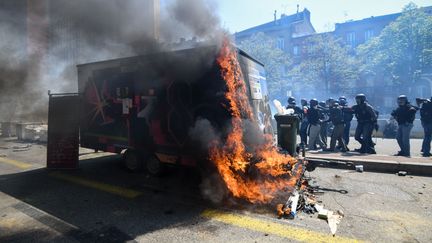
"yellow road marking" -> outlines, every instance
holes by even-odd
[[[0,158],[0,162],[5,163],[11,165],[12,165],[21,169],[27,169],[33,166],[31,164],[19,161],[6,158]]]
[[[361,242],[361,241],[354,239],[337,236],[333,237],[330,233],[326,234],[309,230],[291,226],[283,224],[276,223],[269,221],[262,220],[248,216],[213,210],[206,210],[200,215],[220,222],[256,231],[276,235],[281,237],[303,242]]]
[[[142,192],[117,186],[112,185],[99,182],[86,179],[70,175],[68,175],[61,173],[56,172],[54,173],[50,173],[50,177],[51,176],[55,178],[74,183],[82,186],[89,187],[95,189],[113,194],[127,198],[135,198],[141,195],[143,193]]]

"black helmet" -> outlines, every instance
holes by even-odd
[[[317,106],[318,104],[318,100],[315,98],[314,98],[309,101],[311,102],[309,102],[311,107]]]
[[[304,98],[302,98],[301,101],[301,105],[303,106],[307,106],[308,105],[308,101]]]
[[[408,104],[408,99],[406,95],[400,95],[397,99],[398,104],[399,106],[403,106],[407,104]]]
[[[339,96],[339,101],[340,105],[344,106],[345,105],[347,104],[347,100],[345,96],[341,96],[340,98]]]
[[[338,107],[339,106],[339,102],[335,100],[335,101],[332,102],[332,106],[334,107]]]
[[[289,97],[288,100],[288,104],[292,105],[296,105],[296,99],[293,97]]]
[[[366,96],[363,94],[358,94],[358,96],[357,94],[355,98],[357,103],[358,104],[363,104],[366,100]]]

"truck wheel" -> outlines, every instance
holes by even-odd
[[[143,166],[143,163],[140,157],[135,151],[129,149],[123,154],[123,158],[125,166],[127,169],[133,172],[136,172],[141,170]]]
[[[148,172],[152,175],[158,176],[162,174],[164,171],[164,166],[157,157],[153,155],[148,158],[146,162],[146,168]]]

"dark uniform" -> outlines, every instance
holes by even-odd
[[[318,107],[318,102],[315,98],[310,101],[310,107],[306,115],[309,123],[310,124],[309,133],[309,142],[308,147],[311,151],[312,150],[316,149],[316,144],[320,145],[321,148],[325,148],[325,144],[322,141],[320,136],[321,124],[323,116],[321,111]]]
[[[340,107],[338,102],[334,102],[330,108],[329,111],[329,118],[333,125],[334,126],[331,137],[330,148],[326,151],[335,151],[336,143],[337,141],[341,147],[341,152],[346,152],[347,148],[345,142],[343,138],[345,125],[342,107],[341,106]]]
[[[353,118],[354,117],[352,108],[349,106],[348,105],[346,98],[343,96],[342,95],[339,99],[339,104],[341,105],[343,113],[344,119],[344,136],[343,136],[346,146],[348,146],[350,138],[350,134],[351,122]]]
[[[289,97],[288,102],[288,104],[286,108],[288,109],[292,109],[294,110],[294,114],[296,114],[299,118],[301,120],[303,119],[304,115],[303,109],[297,106],[296,105],[296,101],[294,97]]]
[[[417,110],[409,103],[407,98],[404,94],[398,97],[398,103],[399,107],[395,110],[391,114],[396,120],[398,124],[398,130],[396,138],[398,143],[401,150],[395,155],[399,156],[410,156],[410,134],[413,127],[413,123],[415,119],[415,115]]]
[[[323,116],[323,120],[321,124],[320,136],[322,141],[325,145],[327,147],[328,128],[328,125],[330,121],[329,118],[329,108],[326,103],[325,101],[321,101],[320,103],[319,101],[319,109],[320,109]]]
[[[355,139],[361,144],[361,148],[354,151],[362,153],[376,154],[374,147],[375,146],[372,140],[372,135],[377,119],[377,115],[374,110],[373,107],[366,102],[366,97],[363,93],[356,96],[356,100],[357,104],[352,107],[354,113],[357,119],[358,124],[355,133]]]
[[[424,131],[424,137],[422,145],[422,154],[424,157],[428,157],[432,155],[430,152],[431,148],[432,130],[432,101],[430,100],[425,100],[417,99],[421,101],[416,103],[420,106],[420,113],[421,121]]]
[[[307,144],[307,132],[309,124],[307,117],[307,113],[309,108],[308,105],[308,103],[306,99],[302,99],[301,102],[302,107],[303,111],[303,119],[300,126],[300,134],[301,142],[305,147]]]

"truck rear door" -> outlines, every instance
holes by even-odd
[[[50,94],[49,99],[48,128],[47,159],[47,168],[56,169],[73,169],[78,168],[79,144],[79,133],[80,113],[79,109],[80,99],[79,95],[74,93],[75,94]]]

